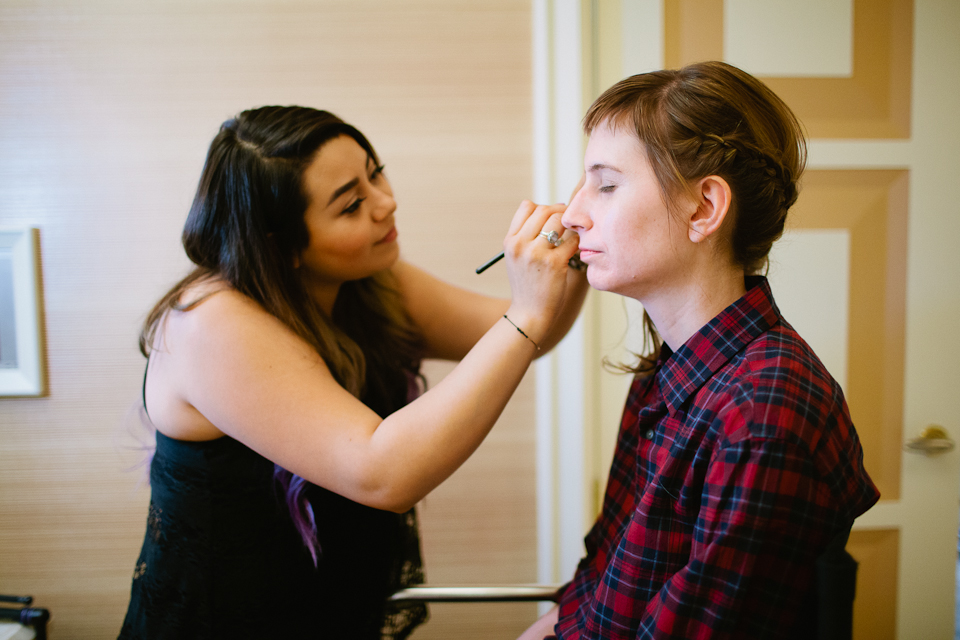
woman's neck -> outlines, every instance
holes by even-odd
[[[743,296],[745,292],[744,274],[742,268],[731,265],[706,271],[694,277],[688,278],[683,283],[668,290],[658,291],[640,301],[653,322],[664,342],[675,352],[705,325],[723,310]]]

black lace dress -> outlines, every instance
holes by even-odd
[[[308,494],[316,517],[321,554],[316,568],[293,524],[273,478],[274,464],[229,436],[206,442],[184,442],[157,433],[157,446],[150,473],[152,491],[146,535],[134,574],[131,601],[119,638],[231,638],[259,638],[403,639],[428,617],[424,606],[387,606],[384,599],[395,590],[423,581],[415,511],[399,514],[369,508],[312,485]]]

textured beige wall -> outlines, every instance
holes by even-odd
[[[304,104],[332,110],[365,131],[380,152],[398,197],[400,241],[405,257],[454,282],[505,295],[509,291],[502,267],[479,278],[471,270],[497,250],[516,203],[531,193],[530,6],[526,1],[383,0],[342,2],[251,0],[242,2],[25,0],[0,3],[0,226],[36,225],[41,229],[50,396],[42,399],[0,399],[0,593],[28,593],[53,612],[51,638],[108,638],[118,631],[144,526],[148,492],[128,468],[140,458],[125,430],[126,415],[137,400],[144,362],[135,348],[139,323],[155,299],[188,268],[178,238],[207,147],[220,122],[243,108],[265,104]],[[535,580],[533,384],[530,375],[482,450],[421,508],[428,577],[432,582],[529,581]],[[416,638],[513,637],[535,614],[532,605],[462,607],[434,606],[434,619]],[[445,365],[429,365],[434,380],[446,371]]]

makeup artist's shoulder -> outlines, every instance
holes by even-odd
[[[182,311],[180,315],[185,322],[197,328],[212,329],[224,329],[228,325],[242,324],[252,319],[269,315],[258,303],[238,291],[227,282],[219,278],[209,278],[193,284],[184,291],[179,300],[179,307]]]
[[[219,294],[239,294],[230,284],[219,277],[215,276],[201,279],[188,286],[181,294],[176,306],[183,311],[190,311],[200,307]]]
[[[390,269],[403,293],[408,295],[417,291],[417,287],[426,280],[432,280],[436,279],[432,275],[420,268],[403,260],[398,260]]]

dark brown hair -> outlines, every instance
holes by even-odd
[[[196,194],[182,234],[184,249],[196,268],[161,298],[146,319],[140,337],[140,350],[148,357],[164,316],[172,310],[187,311],[201,300],[181,300],[188,287],[203,280],[220,280],[256,302],[313,347],[328,365],[337,382],[383,417],[405,405],[419,370],[421,339],[407,313],[390,271],[342,284],[330,318],[306,291],[295,258],[309,245],[309,233],[304,217],[309,202],[302,181],[304,171],[325,143],[343,134],[354,139],[376,163],[380,163],[373,148],[361,132],[329,112],[309,108],[271,106],[245,111],[224,123],[211,143]],[[316,557],[315,527],[303,480],[278,466],[276,473],[292,515],[311,553]]]
[[[699,179],[715,174],[725,179],[732,190],[732,228],[727,230],[734,260],[750,275],[764,271],[772,244],[782,235],[787,213],[798,197],[798,182],[805,166],[806,150],[802,126],[788,106],[758,79],[729,64],[712,61],[690,65],[678,70],[665,70],[632,76],[615,84],[593,103],[583,121],[587,135],[603,123],[632,131],[643,145],[669,209]],[[649,317],[645,314],[645,352],[633,372],[651,371],[659,354],[661,342]]]

